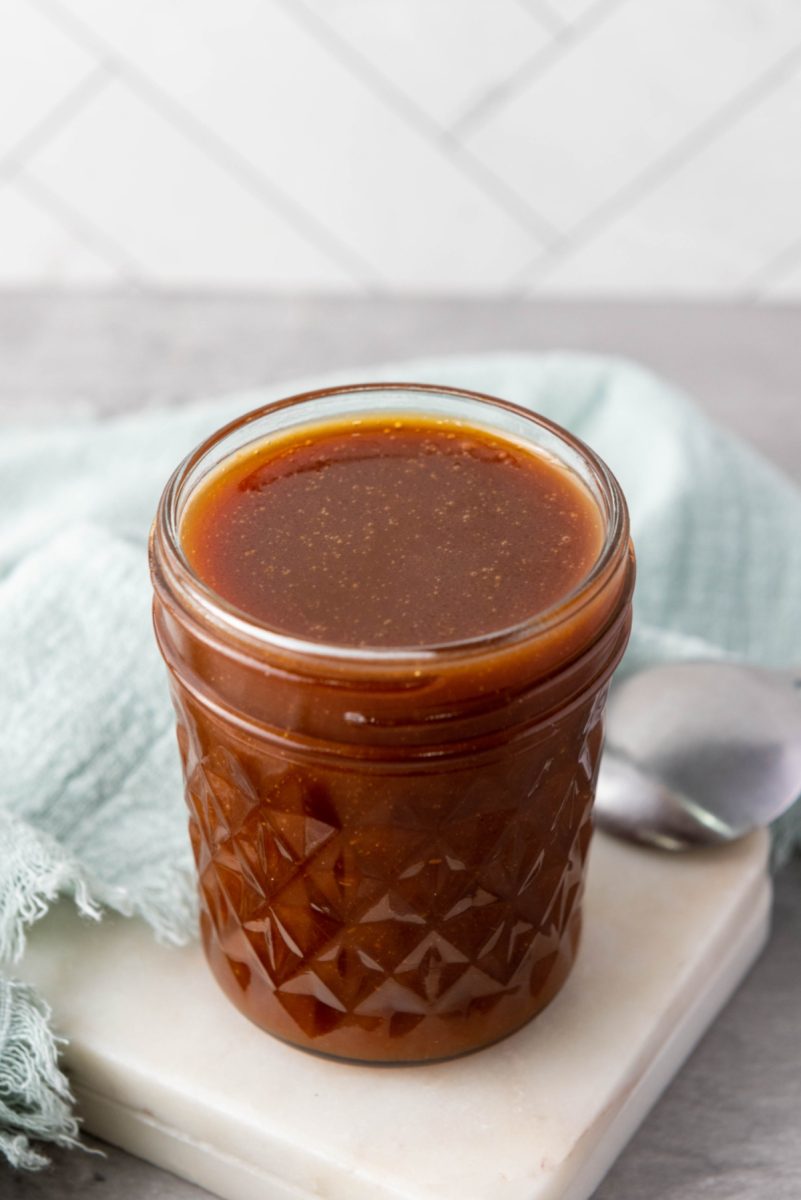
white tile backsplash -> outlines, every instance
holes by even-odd
[[[792,256],[787,260],[786,267],[776,279],[768,277],[760,289],[760,296],[766,300],[792,300],[797,301],[801,296],[801,243],[795,243],[792,248]]]
[[[736,1],[726,6],[715,0],[638,0],[619,8],[595,34],[567,55],[541,81],[536,79],[482,125],[468,133],[468,141],[484,162],[522,195],[529,197],[553,224],[567,232],[638,175],[780,57],[787,48],[788,34],[801,40],[801,2],[765,0],[764,9],[786,9],[784,20],[757,20],[745,10],[752,7]]]
[[[96,59],[59,30],[26,0],[3,0],[0,4],[0,164],[13,148],[22,143],[29,133],[94,69]]]
[[[781,252],[801,240],[801,121],[792,57],[801,54],[800,0],[469,0],[142,0],[135,5],[96,0],[2,0],[0,15],[0,282],[139,279],[147,285],[487,293],[801,296],[797,261]]]
[[[90,106],[31,160],[25,173],[84,215],[109,240],[127,250],[139,278],[158,284],[201,285],[254,286],[267,277],[278,287],[353,290],[353,279],[340,267],[323,256],[278,215],[229,178],[225,172],[146,105],[121,82],[115,82],[99,102]],[[97,147],[109,122],[116,133],[105,145],[105,153],[98,155]]]
[[[492,0],[491,4],[449,0],[405,0],[401,3],[376,3],[369,0],[328,0],[310,6],[335,32],[416,105],[444,129],[457,120],[478,96],[532,59],[552,40],[546,28],[536,18],[535,9],[515,0]]]
[[[113,284],[118,278],[118,271],[100,253],[85,244],[57,218],[38,205],[17,181],[0,186],[0,273],[4,284],[62,285]]]
[[[377,103],[371,90],[273,0],[227,0],[224,11],[218,0],[172,0],[177,52],[172,54],[148,35],[162,7],[162,0],[143,0],[119,44],[156,85],[267,180],[276,182],[292,201],[337,236],[353,256],[365,264],[365,277],[380,287],[436,287],[447,273],[451,286],[460,290],[497,289],[531,254],[538,244],[426,137],[385,104]],[[114,14],[100,0],[94,22],[107,33],[118,27]],[[208,46],[224,44],[225,53],[207,55]],[[138,154],[146,165],[149,151],[143,144]],[[92,0],[81,0],[82,10],[91,7]]]
[[[798,167],[801,121],[801,62],[797,70],[704,149],[638,202],[634,201],[618,218],[572,254],[568,244],[563,254],[555,253],[549,262],[533,266],[531,285],[535,291],[601,293],[611,272],[616,272],[621,290],[643,295],[655,289],[664,294],[710,294],[746,291],[762,265],[774,259],[799,234],[799,196],[793,180]]]
[[[562,20],[571,23],[575,23],[589,14],[591,10],[604,7],[608,0],[547,0],[550,6]]]

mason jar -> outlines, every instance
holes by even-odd
[[[586,445],[555,424],[521,407],[480,394],[423,385],[370,384],[311,392],[250,412],[212,435],[180,464],[164,489],[151,537],[155,631],[168,671],[186,787],[190,834],[198,873],[201,935],[209,965],[225,994],[251,1021],[283,1040],[330,1056],[366,1061],[405,1062],[448,1058],[490,1044],[522,1026],[554,998],[568,976],[579,945],[582,899],[608,683],[629,639],[634,568],[625,500],[611,472]],[[181,543],[181,518],[195,489],[232,454],[323,422],[405,413],[461,422],[555,459],[582,482],[601,513],[604,544],[584,579],[554,605],[508,628],[458,642],[402,649],[322,644],[269,628],[213,592],[192,569]]]

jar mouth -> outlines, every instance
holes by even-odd
[[[293,656],[389,667],[436,662],[493,653],[551,632],[576,615],[598,595],[629,543],[628,512],[620,486],[609,468],[584,442],[545,417],[514,403],[471,390],[427,384],[382,382],[347,385],[313,390],[251,410],[217,430],[187,455],[170,477],[160,500],[151,545],[171,589],[205,621],[253,647],[277,650]],[[446,414],[472,428],[484,428],[500,436],[513,437],[553,456],[570,469],[577,462],[583,467],[582,481],[589,489],[605,523],[604,540],[597,557],[582,579],[554,604],[511,625],[462,639],[410,646],[359,646],[314,640],[286,633],[258,620],[218,594],[195,572],[181,544],[180,526],[186,502],[206,472],[246,446],[269,440],[270,431],[250,434],[260,421],[290,416],[278,426],[282,430],[321,422],[320,406],[332,421],[347,415],[374,415],[382,410],[363,402],[371,397],[385,397],[400,402],[406,412],[421,416]],[[306,413],[293,423],[290,414],[316,405],[319,411]],[[544,447],[525,434],[533,428],[548,442]],[[209,465],[210,458],[230,440],[236,443]],[[460,402],[472,411],[460,414],[452,408]]]

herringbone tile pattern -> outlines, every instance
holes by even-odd
[[[336,292],[416,291],[500,294],[599,293],[797,298],[801,249],[801,8],[795,0],[445,0],[144,0],[128,6],[100,0],[6,0],[0,9],[0,282],[99,282],[149,286],[251,287]]]

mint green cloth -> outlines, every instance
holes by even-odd
[[[150,626],[146,538],[162,486],[178,461],[215,427],[250,408],[310,385],[270,387],[176,410],[154,410],[107,421],[78,420],[44,429],[5,425],[0,446],[0,906],[0,953],[9,974],[24,947],[25,931],[65,892],[88,917],[99,918],[103,905],[147,920],[158,936],[178,943],[194,935],[194,891],[170,705]],[[634,632],[624,669],[663,659],[734,656],[779,668],[801,660],[801,492],[755,453],[709,423],[690,402],[661,381],[629,363],[592,357],[507,355],[418,362],[348,373],[347,381],[371,378],[416,380],[469,387],[530,406],[579,434],[609,462],[628,496],[639,563]],[[37,1167],[46,1160],[30,1139],[70,1144],[78,1133],[43,999],[8,978],[0,983],[0,1149],[15,1166]]]

